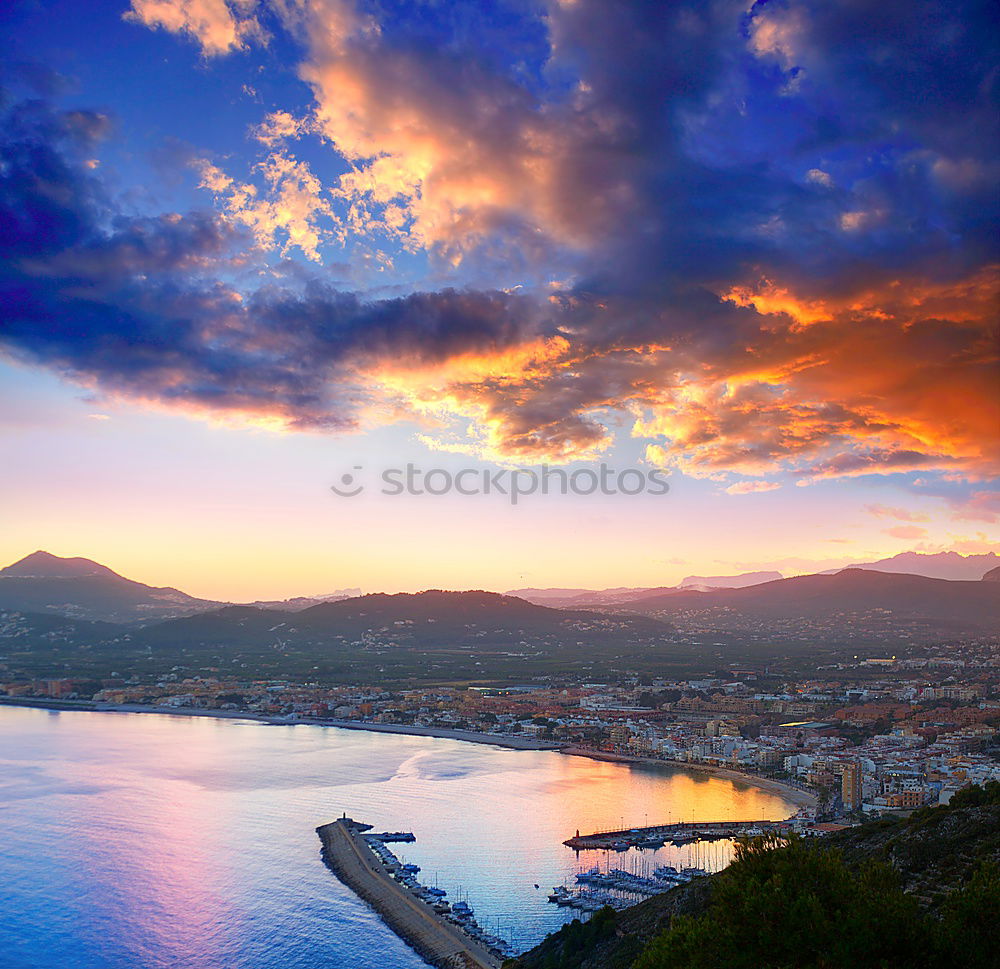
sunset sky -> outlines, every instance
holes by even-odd
[[[1000,552],[998,324],[999,67],[992,2],[607,2],[567,0],[473,3],[262,0],[16,0],[4,4],[0,155],[0,566],[38,549],[93,558],[133,578],[213,598],[248,599],[334,591],[645,585],[765,568],[792,574],[915,551]],[[384,468],[594,468],[669,471],[669,495],[530,496],[515,507],[500,495],[383,496],[375,485]],[[347,472],[366,487],[355,499],[330,492]]]

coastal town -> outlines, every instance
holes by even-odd
[[[735,667],[698,678],[676,679],[628,675],[613,683],[574,683],[565,678],[538,677],[516,684],[468,684],[401,689],[242,679],[205,670],[176,669],[155,679],[117,675],[98,681],[18,678],[0,684],[0,702],[256,718],[279,723],[309,723],[446,737],[534,749],[555,749],[604,759],[677,765],[700,770],[727,771],[803,793],[816,809],[800,815],[813,833],[860,821],[865,815],[905,812],[927,805],[944,804],[962,787],[1000,779],[1000,641],[984,638],[949,644],[921,655],[870,657],[817,668],[806,678],[771,674],[767,668]]]

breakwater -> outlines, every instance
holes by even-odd
[[[688,822],[600,832],[584,835],[578,834],[562,843],[576,850],[626,850],[633,847],[658,847],[667,842],[678,844],[696,840],[710,840],[729,839],[773,832],[784,832],[791,826],[788,820],[758,820],[754,821],[724,821]]]
[[[369,826],[356,823],[346,817],[316,828],[322,844],[323,859],[340,880],[375,909],[390,928],[426,960],[440,969],[497,969],[501,961],[485,947],[438,913],[412,890],[393,879],[362,834]]]

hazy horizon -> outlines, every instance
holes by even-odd
[[[48,549],[36,549],[11,561],[0,562],[0,568],[6,568],[38,552],[42,552],[62,558],[76,558],[87,559],[110,569],[125,578],[155,587],[170,587],[202,599],[230,602],[274,601],[293,598],[320,598],[325,596],[345,594],[362,595],[378,593],[415,593],[425,591],[484,591],[504,593],[526,589],[538,590],[597,591],[636,588],[675,587],[687,578],[700,577],[692,573],[676,573],[675,577],[665,581],[657,581],[626,586],[605,583],[588,586],[509,584],[492,587],[464,585],[448,586],[430,581],[426,584],[393,588],[351,586],[322,588],[312,587],[275,595],[263,594],[245,595],[241,597],[226,597],[198,591],[188,584],[162,581],[155,574],[140,576],[131,574],[93,556],[85,554],[60,554]],[[781,573],[781,578],[790,578],[801,575],[868,564],[876,560],[825,564],[823,568],[809,569],[805,568]],[[996,559],[996,552],[963,554],[950,552],[962,559],[991,555]],[[780,571],[779,569],[746,569],[741,574],[751,575],[755,572]],[[727,574],[713,573],[711,577],[726,578]],[[269,581],[263,573],[259,581],[263,584]]]

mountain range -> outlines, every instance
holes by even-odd
[[[613,606],[682,591],[705,591],[751,587],[783,579],[782,573],[775,571],[757,571],[725,576],[688,576],[675,586],[649,587],[620,587],[602,590],[571,588],[527,588],[512,590],[507,593],[539,604],[568,608],[579,608]],[[824,571],[818,574],[833,575],[849,569],[915,575],[931,578],[961,581],[978,581],[990,570],[1000,567],[1000,556],[993,552],[966,556],[953,552],[929,553],[905,552],[892,557],[871,562],[854,564]]]
[[[481,591],[452,592],[433,590],[415,594],[332,595],[325,601],[310,597],[239,606],[196,598],[173,588],[154,587],[130,580],[95,562],[37,552],[0,571],[0,638],[26,644],[119,643],[135,650],[200,650],[301,651],[320,656],[328,647],[360,649],[517,651],[566,657],[582,649],[617,657],[623,650],[700,641],[693,633],[728,634],[734,641],[833,642],[881,641],[883,634],[907,641],[928,641],[954,634],[995,633],[1000,627],[1000,588],[995,581],[960,581],[855,568],[829,574],[779,578],[740,587],[714,587],[701,583],[676,587],[607,590],[566,596],[569,589],[523,590],[525,597]],[[539,601],[529,601],[527,592],[540,592]]]
[[[150,626],[132,635],[135,640],[153,648],[176,642],[204,645],[262,643],[350,643],[376,649],[398,646],[408,648],[475,648],[481,650],[544,646],[557,648],[582,641],[605,644],[628,638],[646,638],[664,634],[669,627],[652,617],[625,616],[547,608],[517,598],[479,590],[461,592],[430,590],[418,593],[374,594],[316,605],[297,612],[265,610],[247,606],[231,606]]]
[[[922,553],[909,551],[873,562],[847,566],[852,568],[901,574],[921,575],[931,578],[965,581],[976,581],[982,578],[986,572],[1000,566],[1000,556],[994,553],[964,555],[951,551],[935,553]],[[843,569],[826,570],[823,574],[833,574]]]
[[[396,685],[405,683],[519,682],[533,678],[568,677],[597,683],[631,670],[659,676],[739,662],[764,665],[834,662],[863,648],[896,651],[957,636],[995,634],[1000,627],[1000,584],[995,581],[954,581],[857,569],[770,581],[740,588],[681,587],[617,591],[600,602],[576,603],[550,596],[542,605],[519,597],[478,590],[363,595],[319,601],[303,598],[265,604],[224,604],[134,582],[94,562],[37,553],[0,572],[0,664],[29,678],[52,676],[52,671],[102,682],[110,676],[235,673],[250,678]]]

